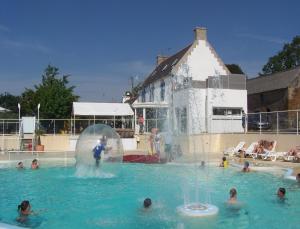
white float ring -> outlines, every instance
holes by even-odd
[[[191,204],[184,205],[177,207],[177,211],[181,214],[185,216],[194,217],[201,217],[212,216],[217,214],[219,210],[216,206],[209,204],[193,203],[189,203]]]

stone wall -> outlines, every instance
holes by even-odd
[[[260,111],[264,112],[267,111],[267,107],[270,111],[277,111],[288,110],[289,108],[288,102],[288,98],[290,98],[290,91],[287,89],[278,89],[280,90],[269,91],[261,93],[253,94],[247,96],[248,102],[248,113],[257,112],[255,111]]]

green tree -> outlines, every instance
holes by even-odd
[[[300,65],[300,36],[295,36],[297,37],[294,37],[291,43],[288,43],[284,45],[282,51],[279,52],[275,55],[269,58],[268,62],[263,66],[262,73],[259,74],[262,75],[270,74],[283,71],[288,70],[297,66]]]
[[[4,108],[8,109],[12,112],[14,113],[18,113],[18,107],[17,105],[20,101],[20,96],[15,96],[7,92],[5,92],[0,94],[0,106]]]
[[[37,113],[37,107],[40,102],[40,118],[67,118],[71,115],[72,107],[72,103],[78,100],[79,96],[74,95],[73,91],[75,87],[74,86],[68,87],[68,79],[69,75],[64,75],[61,77],[59,73],[59,69],[53,66],[48,65],[44,72],[42,76],[42,81],[39,85],[35,85],[33,89],[26,89],[22,95],[21,104],[24,114],[32,115]]]
[[[231,73],[234,74],[244,74],[244,73],[239,65],[235,64],[226,64],[226,66]]]

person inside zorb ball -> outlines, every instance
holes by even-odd
[[[76,147],[76,166],[80,165],[91,166],[99,167],[102,163],[107,162],[121,162],[123,157],[123,149],[121,140],[117,132],[109,126],[102,124],[97,124],[87,127],[81,134],[77,142]]]

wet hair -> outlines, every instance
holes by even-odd
[[[28,200],[24,200],[24,202],[23,200],[19,206],[18,204],[18,211],[24,211],[30,206],[30,202]]]
[[[146,198],[144,201],[144,206],[145,208],[149,208],[151,206],[152,202],[150,198]]]
[[[24,163],[20,161],[19,163],[18,161],[18,165],[22,165]]]
[[[277,190],[280,192],[284,195],[285,195],[286,191],[286,189],[282,187],[281,187]]]
[[[31,162],[33,163],[37,163],[38,161],[39,160],[35,159]]]
[[[221,159],[224,161],[226,161],[226,157],[225,156]]]
[[[245,167],[249,167],[249,162],[247,161],[245,161],[244,164]]]
[[[299,180],[300,180],[300,174],[299,172],[296,176],[296,179]]]
[[[230,198],[232,198],[236,196],[237,194],[237,190],[235,188],[231,188],[233,189],[230,189],[229,195],[230,193]]]

